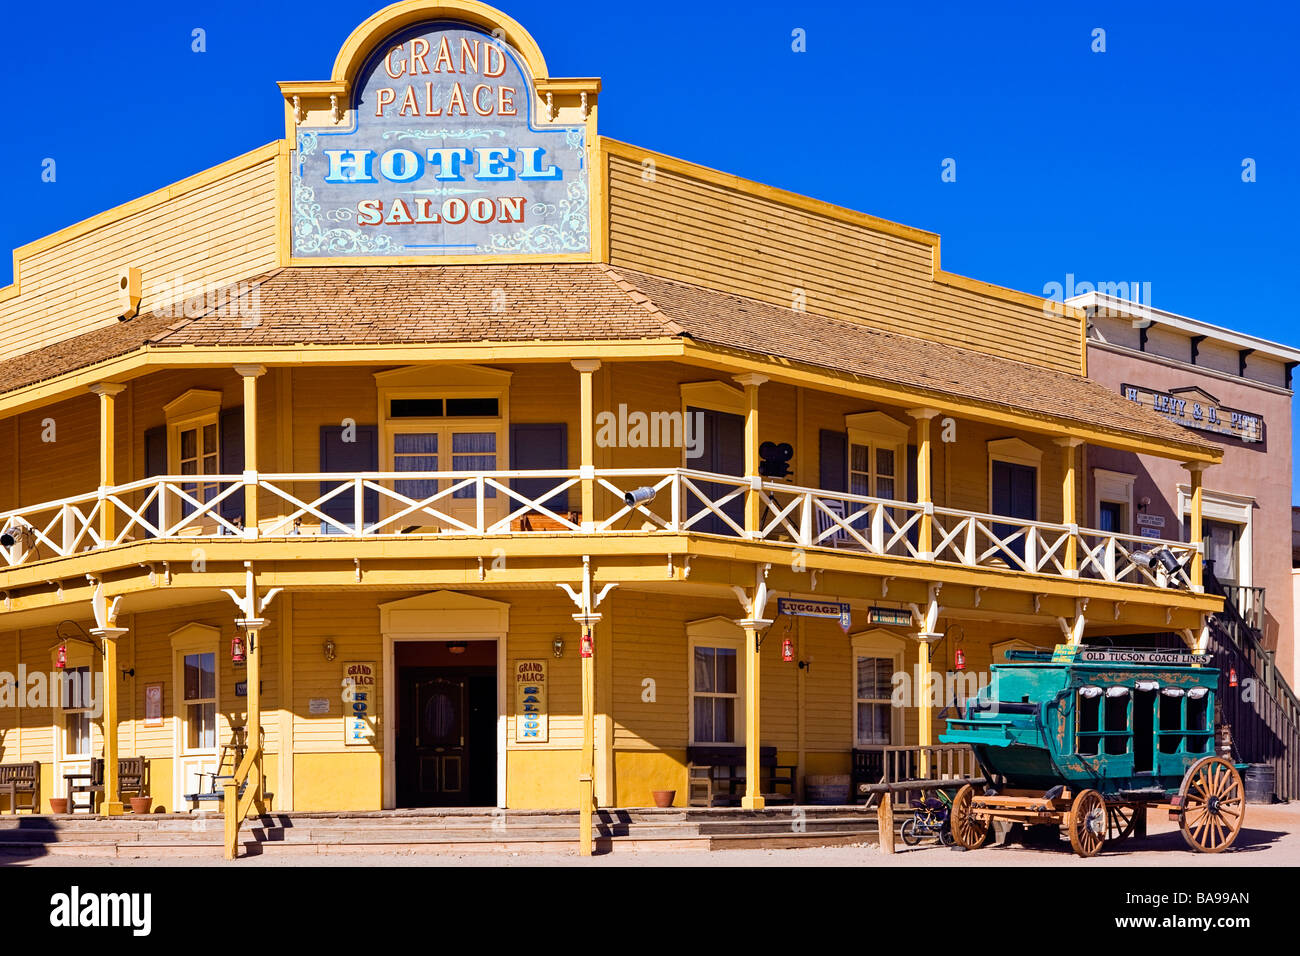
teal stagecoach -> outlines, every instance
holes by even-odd
[[[970,850],[985,844],[993,820],[1065,826],[1075,852],[1084,857],[1096,855],[1108,841],[1120,841],[1145,822],[1145,808],[1167,809],[1179,819],[1181,832],[1191,848],[1216,853],[1231,845],[1242,825],[1245,793],[1237,767],[1215,753],[1215,696],[1220,672],[1208,665],[1211,658],[1182,651],[1061,646],[1054,652],[1010,651],[1006,663],[993,665],[991,684],[965,706],[962,716],[949,721],[941,742],[970,744],[989,786],[979,795],[967,784],[954,797],[950,823],[956,842]]]

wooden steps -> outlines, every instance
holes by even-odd
[[[274,813],[248,821],[241,831],[241,854],[327,855],[441,853],[576,853],[578,821],[577,811],[488,810],[472,809],[320,813]],[[597,852],[691,849],[764,849],[876,842],[875,812],[856,807],[786,807],[755,811],[732,809],[623,809],[598,811],[594,827]],[[217,813],[115,817],[83,816],[0,816],[0,854],[11,858],[50,855],[140,858],[195,857],[221,859],[223,822]]]

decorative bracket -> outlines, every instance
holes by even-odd
[[[246,576],[245,593],[242,597],[236,590],[225,588],[221,590],[234,601],[241,614],[241,619],[248,621],[255,621],[263,619],[263,613],[273,600],[283,589],[279,587],[270,589],[259,601],[257,594],[252,562],[244,562]]]
[[[114,597],[110,603],[104,593],[103,582],[92,575],[86,575],[87,579],[94,587],[91,604],[97,630],[110,630],[116,628],[116,621],[121,600],[121,596]]]
[[[305,114],[301,107],[299,95],[295,94],[292,100],[294,121],[296,125],[300,125],[305,118]]]
[[[584,555],[581,591],[576,590],[568,584],[562,583],[556,585],[566,592],[580,612],[572,616],[574,620],[585,627],[600,621],[601,615],[595,612],[610,591],[618,586],[618,582],[610,582],[593,595],[592,579],[589,555]]]
[[[339,108],[338,95],[333,93],[331,96],[331,114],[333,121],[336,125],[341,122],[342,116],[341,112]]]

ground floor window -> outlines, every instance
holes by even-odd
[[[63,752],[65,757],[89,756],[91,752],[91,722],[90,709],[93,705],[91,686],[91,672],[88,666],[67,668],[63,675],[60,702],[64,710],[64,741]]]
[[[214,653],[185,654],[183,663],[184,679],[184,698],[182,712],[184,724],[184,741],[186,749],[191,751],[213,749],[216,745],[216,669]]]
[[[903,669],[903,639],[883,629],[877,629],[852,636],[853,666],[854,733],[853,745],[856,750],[902,744],[902,707],[894,705],[894,676]]]
[[[737,709],[739,694],[738,648],[696,645],[693,650],[693,684],[692,699],[695,743],[737,743]]]

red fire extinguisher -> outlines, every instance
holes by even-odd
[[[580,643],[580,656],[583,658],[591,658],[593,655],[593,641],[590,629],[586,629],[583,633]]]
[[[58,645],[55,665],[58,670],[65,670],[67,666],[67,650],[66,643]]]
[[[962,648],[958,647],[955,652],[955,670],[959,672],[965,670],[966,662],[964,652]]]
[[[792,662],[794,658],[793,641],[788,637],[783,640],[782,649],[782,660],[785,662]]]
[[[1239,686],[1239,681],[1235,667],[1231,667],[1229,677],[1229,685],[1234,688]]]
[[[231,658],[232,662],[237,664],[245,662],[245,646],[243,636],[237,633],[232,639],[231,648]]]

